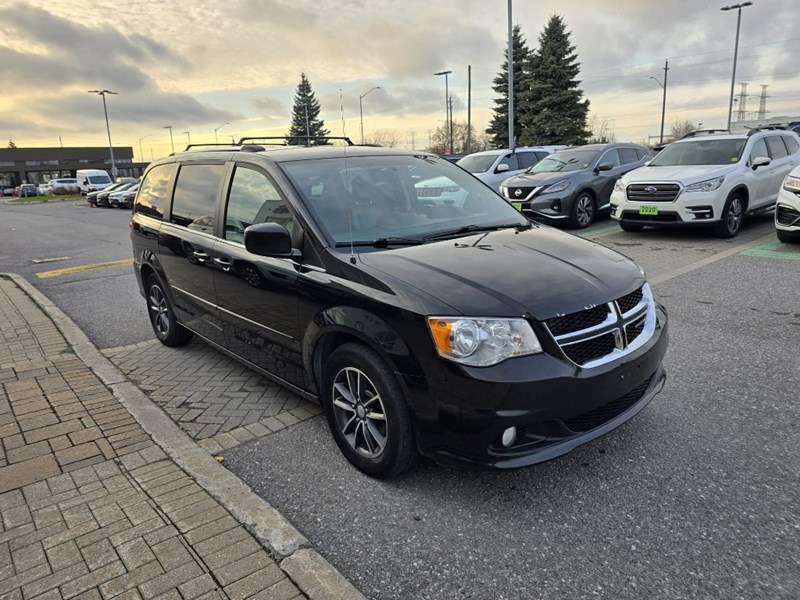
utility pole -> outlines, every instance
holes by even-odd
[[[512,11],[512,0],[508,0],[507,4],[508,20],[508,48],[507,52],[508,72],[508,140],[509,148],[512,152],[515,148],[514,129],[514,95],[513,38]]]
[[[666,93],[667,89],[667,78],[669,69],[668,64],[668,59],[665,59],[664,75],[664,79],[663,84],[655,77],[649,77],[661,86],[663,90],[662,99],[661,125],[659,143],[663,144],[665,120]]]
[[[453,106],[452,99],[450,95],[448,104],[449,112],[449,138],[450,154],[454,153],[454,146],[453,139],[454,135],[453,133],[452,104]]]
[[[467,112],[467,134],[465,152],[468,155],[471,151],[471,65],[468,65],[468,89]]]

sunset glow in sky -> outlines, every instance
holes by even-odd
[[[472,67],[472,123],[481,131],[488,125],[494,93],[490,86],[504,59],[508,23],[507,0],[236,0],[218,1],[1,0],[0,5],[0,133],[4,147],[11,138],[19,147],[107,145],[102,100],[86,91],[105,88],[119,93],[107,99],[114,146],[131,145],[138,160],[140,140],[145,161],[170,153],[169,131],[163,127],[171,124],[176,150],[187,142],[213,142],[215,128],[221,142],[247,135],[282,135],[288,131],[294,94],[302,70],[306,73],[322,107],[321,117],[332,134],[359,138],[359,96],[379,85],[362,100],[365,133],[388,132],[404,147],[426,148],[430,133],[445,119],[444,79],[432,73],[448,69],[455,120],[467,120],[467,65]],[[536,2],[515,0],[512,14],[532,48],[551,14],[560,14],[568,24],[581,66],[581,86],[590,103],[590,116],[607,124],[617,140],[646,141],[660,132],[664,59],[669,59],[666,126],[683,119],[709,127],[723,127],[727,121],[737,11],[719,11],[727,3],[690,0],[541,0]],[[748,82],[747,117],[755,118],[763,85],[767,85],[767,117],[800,114],[800,7],[797,0],[753,0],[753,5],[743,9],[736,83]]]

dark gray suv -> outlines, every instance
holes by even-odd
[[[617,179],[632,170],[642,166],[653,157],[645,147],[630,143],[609,143],[588,145],[566,149],[550,155],[520,175],[505,180],[500,187],[500,194],[525,215],[536,220],[554,223],[568,223],[571,227],[584,228],[591,224],[597,214],[610,209],[610,197]]]

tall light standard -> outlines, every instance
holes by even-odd
[[[449,147],[447,153],[448,154],[452,153],[453,140],[452,139],[452,128],[450,120],[450,102],[449,97],[448,76],[452,73],[452,70],[443,71],[434,73],[435,76],[445,75],[445,84],[446,92],[445,96],[446,104],[446,118],[445,122],[446,128],[446,140]]]
[[[147,135],[143,136],[138,139],[140,154],[139,153],[140,159],[143,163],[145,161],[144,160],[142,148],[142,140],[151,135],[152,134],[145,134]]]
[[[168,129],[169,129],[171,146],[171,150],[174,155],[175,150],[174,149],[174,144],[172,130],[172,125],[167,125],[169,126],[163,126],[163,128]]]
[[[719,10],[726,11],[737,9],[737,26],[736,30],[734,54],[732,74],[728,118],[727,125],[727,129],[730,130],[731,126],[733,107],[735,81],[737,61],[739,37],[741,18],[741,8],[753,5],[752,1],[748,1],[723,7]]]
[[[651,76],[650,79],[652,79],[661,86],[663,90],[662,103],[661,126],[660,135],[660,139],[659,143],[663,144],[664,131],[665,119],[665,105],[666,101],[667,81],[668,70],[669,70],[668,64],[668,60],[665,60],[664,75],[664,80],[663,84],[655,77]]]
[[[184,131],[186,132],[181,132],[186,135],[187,135],[187,145],[189,145],[191,144],[190,137],[190,132],[188,131]]]
[[[104,113],[107,130],[109,145],[111,164],[112,178],[116,180],[117,173],[117,169],[116,169],[111,138],[106,101],[106,94],[116,95],[118,93],[109,90],[92,90],[87,92],[94,94],[101,95],[103,100]]]
[[[362,99],[366,96],[371,92],[382,88],[379,86],[375,86],[363,94],[359,96],[360,123],[361,144],[364,145],[364,139],[363,116],[363,112]]]
[[[218,130],[225,126],[230,124],[229,122],[225,122],[218,127],[214,129],[215,140],[215,144],[218,144],[218,139],[217,134]]]

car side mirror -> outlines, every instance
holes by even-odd
[[[503,164],[498,165],[495,170],[495,173],[501,173],[506,172],[510,170],[508,164],[503,163]]]
[[[244,242],[246,250],[253,254],[270,257],[282,257],[286,258],[295,256],[300,253],[292,250],[291,233],[284,226],[277,223],[259,223],[247,227],[244,231]]]
[[[643,163],[643,166],[649,166],[652,161],[653,160],[648,160]]]
[[[771,163],[771,159],[767,157],[756,157],[752,159],[751,165],[754,171],[759,167],[768,165]]]
[[[598,164],[595,170],[598,172],[605,171],[610,171],[613,167],[613,163],[609,162],[606,162]]]

